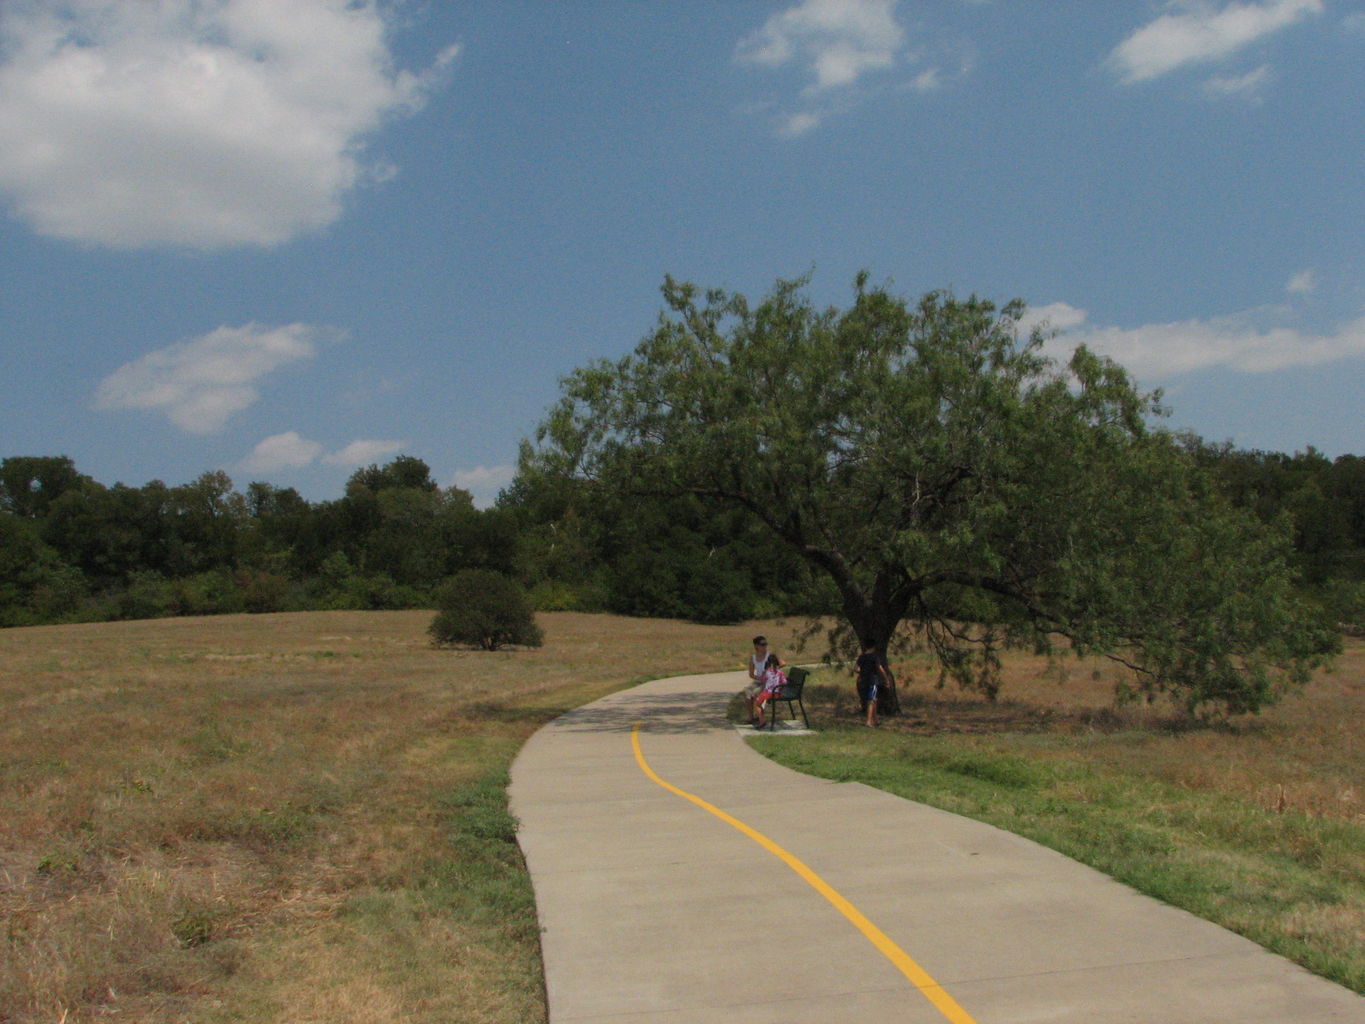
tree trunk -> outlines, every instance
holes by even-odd
[[[889,686],[879,688],[877,703],[879,715],[898,715],[901,709],[899,704],[898,687],[894,672],[890,665],[886,645],[877,646],[877,656],[886,670],[890,682]]]
[[[861,650],[874,649],[890,680],[890,687],[879,687],[878,712],[884,715],[896,715],[900,713],[900,708],[895,675],[890,665],[888,654],[890,642],[903,616],[903,609],[900,613],[884,604],[874,606],[851,595],[845,595],[845,613],[858,639]]]

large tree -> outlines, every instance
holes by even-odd
[[[904,622],[936,652],[946,672],[993,695],[999,684],[997,650],[1012,643],[1102,653],[1131,666],[1139,690],[1176,692],[1190,708],[1254,711],[1329,655],[1335,641],[1295,598],[1285,563],[1286,537],[1228,508],[1169,435],[1148,427],[1159,401],[1137,391],[1119,366],[1080,348],[1065,367],[1045,357],[1043,333],[1021,327],[1025,307],[931,292],[914,305],[883,287],[870,287],[864,272],[846,309],[814,307],[805,280],[781,282],[755,307],[742,296],[666,279],[660,322],[630,355],[585,366],[564,380],[562,397],[523,452],[523,473],[564,473],[597,482],[615,492],[693,496],[746,511],[833,583],[849,631],[885,655]]]

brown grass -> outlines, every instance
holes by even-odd
[[[896,664],[905,714],[884,723],[891,730],[928,735],[1023,733],[1050,734],[1070,739],[1059,747],[1122,774],[1144,775],[1191,790],[1229,794],[1276,812],[1295,811],[1362,824],[1365,817],[1365,641],[1347,639],[1344,654],[1332,668],[1318,673],[1307,687],[1259,714],[1215,725],[1200,725],[1166,703],[1115,706],[1114,691],[1127,672],[1102,659],[1046,659],[1020,654],[1007,657],[1001,699],[991,702],[957,690],[953,685],[940,689],[926,659],[908,659]],[[854,714],[851,686],[829,713],[845,717]]]
[[[559,613],[540,616],[547,637],[543,649],[491,653],[434,649],[425,632],[431,612],[340,612],[41,627],[0,633],[0,1022],[140,1021],[517,1022],[544,1019],[534,932],[485,908],[509,897],[497,887],[505,843],[475,857],[459,837],[461,790],[504,770],[527,735],[555,714],[636,680],[686,672],[739,668],[755,626],[726,628]]]
[[[524,739],[554,715],[636,680],[741,667],[753,631],[769,632],[786,654],[798,624],[763,623],[724,628],[564,613],[541,615],[547,641],[542,649],[493,653],[434,649],[425,632],[431,612],[337,612],[44,627],[0,631],[0,1016],[5,1024],[123,1020],[143,1022],[436,1022],[514,1024],[545,1019],[537,943],[515,847],[473,819]],[[1250,799],[1271,814],[1300,812],[1360,823],[1365,784],[1359,738],[1365,728],[1365,644],[1354,642],[1336,670],[1261,718],[1218,728],[1189,729],[1162,708],[1112,709],[1113,671],[1100,664],[1010,659],[1003,701],[993,704],[934,686],[927,665],[912,660],[898,665],[907,713],[887,728],[908,733],[1027,739],[1031,756],[1086,760],[1120,776],[1153,777],[1186,789]],[[811,709],[815,722],[856,718],[851,685],[840,679]],[[1314,915],[1295,925],[1306,932],[1343,925]]]

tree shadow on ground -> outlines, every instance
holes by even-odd
[[[642,694],[628,691],[568,712],[557,719],[557,728],[574,732],[608,732],[629,733],[639,724],[642,730],[649,733],[681,734],[730,727],[725,716],[730,694],[707,691],[658,694]]]
[[[1210,732],[1242,734],[1262,730],[1267,724],[1259,721],[1202,720],[1177,709],[1139,705],[1069,708],[1022,700],[994,700],[965,694],[900,692],[901,714],[881,717],[880,726],[885,730],[916,735],[1027,733],[1075,734],[1088,732],[1111,733],[1134,731],[1167,734]],[[831,685],[808,689],[807,705],[812,718],[848,727],[862,725],[863,713],[852,693]]]

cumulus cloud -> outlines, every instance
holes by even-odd
[[[325,456],[322,460],[325,464],[347,467],[360,467],[377,463],[381,460],[398,453],[406,446],[404,441],[373,440],[355,440],[339,451]]]
[[[767,69],[793,68],[807,81],[799,96],[800,108],[777,115],[777,132],[790,137],[806,134],[827,121],[832,115],[849,110],[865,97],[862,83],[873,75],[890,72],[911,60],[906,34],[896,18],[897,0],[806,0],[770,16],[762,26],[739,41],[734,56],[739,63]],[[928,91],[939,83],[934,72],[927,72],[915,81],[919,91]]]
[[[231,417],[259,400],[258,383],[282,366],[313,357],[320,341],[339,339],[336,331],[298,323],[274,328],[251,323],[240,327],[223,326],[195,340],[176,343],[148,354],[117,369],[97,385],[95,407],[102,410],[132,409],[165,413],[174,424],[191,433],[206,434],[221,430]]]
[[[364,143],[387,116],[415,111],[459,52],[452,46],[422,73],[396,71],[386,44],[383,7],[340,0],[71,0],[58,4],[37,0],[6,0],[0,8],[0,190],[19,217],[45,236],[126,249],[166,244],[208,249],[226,246],[270,246],[337,220],[346,195],[360,184],[390,175],[393,168],[365,157]]]
[[[815,78],[807,90],[815,92],[850,85],[869,72],[890,69],[905,44],[905,33],[893,16],[897,0],[808,0],[771,16],[764,26],[741,41],[736,54],[740,61],[774,68],[796,61]]]
[[[465,471],[457,471],[453,477],[453,486],[466,490],[472,495],[476,507],[487,508],[493,504],[499,492],[509,486],[515,477],[516,467],[512,465],[500,465],[489,467],[481,466]]]
[[[1216,7],[1202,0],[1187,0],[1170,4],[1174,12],[1164,14],[1135,31],[1109,54],[1109,63],[1125,83],[1136,83],[1156,78],[1186,66],[1211,62],[1228,57],[1264,38],[1323,10],[1323,0],[1270,0],[1260,3],[1229,3]]]
[[[790,101],[746,105],[747,111],[771,113],[777,133],[789,137],[801,136],[879,96],[934,93],[972,73],[977,61],[975,47],[967,40],[925,27],[913,44],[897,17],[900,0],[804,0],[771,16],[762,26],[740,39],[734,54],[737,63],[773,71],[786,69],[806,82]],[[967,4],[983,0],[960,0]]]
[[[1080,343],[1115,360],[1141,379],[1158,380],[1209,369],[1222,368],[1248,373],[1264,373],[1319,365],[1338,360],[1365,356],[1365,316],[1347,323],[1331,334],[1315,335],[1288,328],[1260,328],[1237,316],[1149,325],[1128,329],[1089,326],[1086,312],[1059,302],[1045,308],[1053,312],[1055,326],[1064,328],[1062,333],[1047,344],[1047,353],[1064,361]]]
[[[241,468],[247,472],[268,473],[286,469],[301,468],[313,463],[322,452],[322,445],[304,438],[293,430],[268,437],[257,444],[251,453],[241,464]]]

